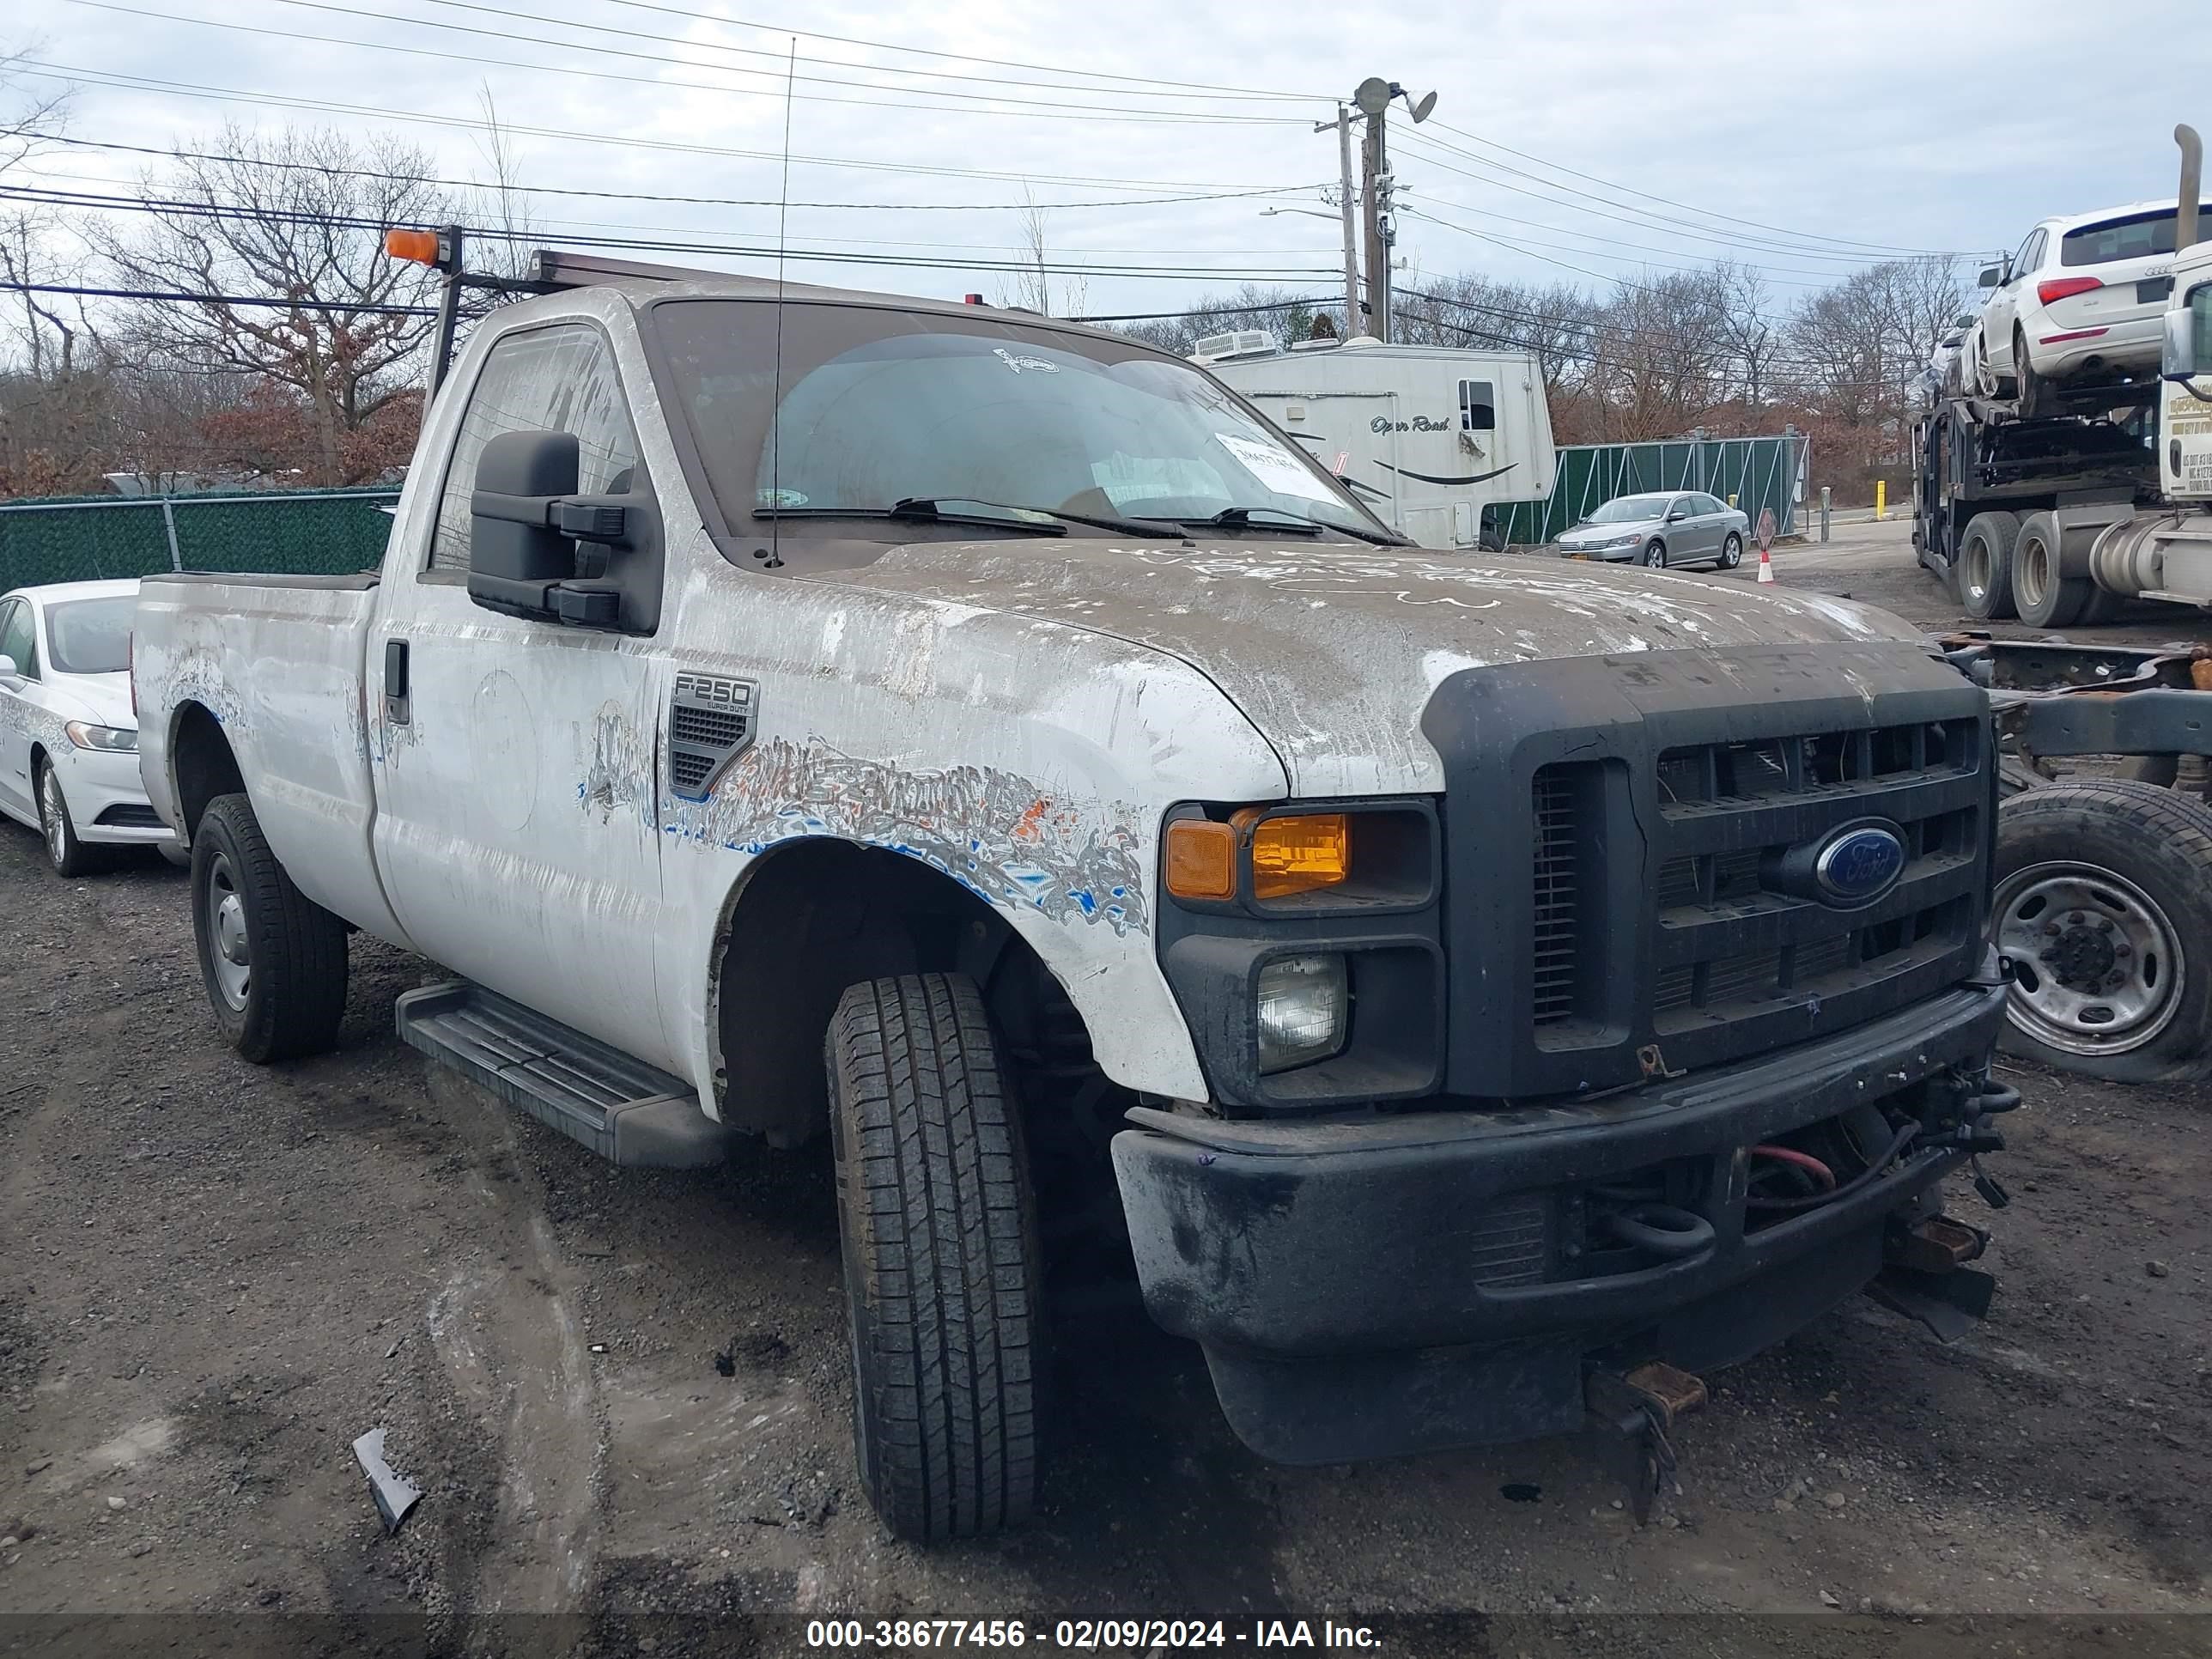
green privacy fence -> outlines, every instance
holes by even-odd
[[[213,493],[132,499],[107,496],[0,501],[0,590],[44,583],[143,575],[171,570],[338,574],[369,569],[380,563],[392,520],[386,509],[399,498],[396,488],[269,492]]]
[[[1554,489],[1547,501],[1495,507],[1496,524],[1509,544],[1528,545],[1549,542],[1603,502],[1618,495],[1659,490],[1698,490],[1735,501],[1756,527],[1763,507],[1773,510],[1777,535],[1793,534],[1808,440],[1801,434],[1776,436],[1560,447]]]

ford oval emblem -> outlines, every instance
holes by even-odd
[[[1814,860],[1813,875],[1820,896],[1833,905],[1853,906],[1871,902],[1894,885],[1903,871],[1906,859],[1905,843],[1894,830],[1881,825],[1863,824],[1844,829],[1821,843]]]

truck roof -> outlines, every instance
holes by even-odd
[[[1086,325],[1016,307],[997,307],[878,291],[850,289],[731,273],[610,259],[549,248],[536,252],[538,275],[513,286],[535,289],[540,296],[585,287],[614,289],[640,304],[668,298],[717,298],[866,306],[913,313],[972,317],[981,312],[1052,328],[1123,340],[1127,338]]]

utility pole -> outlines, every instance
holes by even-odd
[[[1367,289],[1371,313],[1370,332],[1386,343],[1391,339],[1389,246],[1391,228],[1386,202],[1387,155],[1384,134],[1385,117],[1394,90],[1390,82],[1370,76],[1356,89],[1354,98],[1366,119],[1362,147],[1362,187],[1360,196],[1364,218]]]
[[[1340,205],[1342,231],[1346,313],[1344,337],[1347,340],[1367,331],[1361,315],[1355,208],[1350,131],[1351,118],[1348,109],[1340,103],[1334,122],[1316,124],[1316,133],[1334,128],[1340,140]]]
[[[1404,96],[1415,124],[1425,120],[1434,107],[1437,95],[1432,92],[1416,97],[1396,82],[1370,76],[1355,89],[1353,100],[1367,120],[1362,154],[1368,290],[1373,335],[1387,343],[1392,338],[1391,252],[1395,241],[1395,224],[1391,210],[1394,180],[1389,170],[1385,133],[1385,115],[1392,100]]]

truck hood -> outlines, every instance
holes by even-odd
[[[1279,751],[1297,794],[1319,796],[1442,789],[1442,763],[1419,728],[1423,710],[1441,680],[1465,669],[1557,658],[1772,645],[1920,641],[1920,632],[1891,614],[1845,600],[1712,579],[1545,558],[1440,556],[1420,550],[1227,544],[1197,548],[1071,537],[1060,541],[908,544],[861,568],[824,573],[821,580],[954,605],[968,614],[998,612],[1081,628],[1170,654],[1212,678]]]

